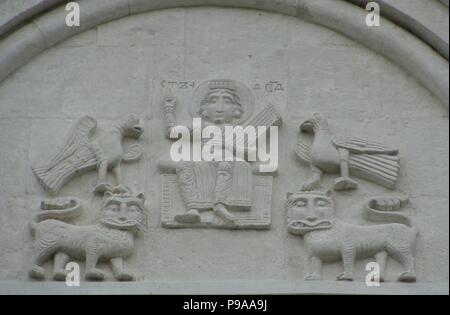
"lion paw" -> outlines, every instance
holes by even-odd
[[[67,276],[68,272],[67,270],[62,269],[57,271],[53,274],[53,279],[56,281],[65,281]]]
[[[340,281],[353,281],[353,275],[349,274],[345,272],[340,273],[337,277],[337,280]]]
[[[307,281],[314,281],[321,280],[321,276],[319,274],[313,273],[311,274],[310,274],[306,276],[305,276],[304,280]]]
[[[103,281],[105,277],[104,273],[102,270],[94,268],[86,272],[85,276],[87,280],[96,281]]]
[[[123,273],[118,274],[116,278],[119,281],[123,281],[125,282],[130,281],[134,281],[136,280],[135,276],[131,273],[125,272],[121,272]]]
[[[32,278],[39,280],[41,280],[45,279],[45,270],[43,267],[36,265],[29,270],[29,276]]]
[[[403,282],[415,282],[416,280],[416,274],[413,272],[409,271],[405,271],[400,274],[398,278],[398,281]]]

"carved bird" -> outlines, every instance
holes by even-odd
[[[135,115],[130,115],[122,120],[118,125],[113,127],[97,140],[93,142],[90,138],[97,126],[97,122],[94,118],[87,116],[80,118],[67,137],[62,147],[59,147],[56,153],[48,163],[43,165],[33,165],[32,170],[44,188],[52,194],[56,194],[65,184],[73,178],[83,173],[93,170],[97,168],[98,172],[99,182],[94,191],[100,193],[110,190],[112,186],[106,182],[107,171],[112,170],[120,187],[122,181],[120,168],[121,162],[135,162],[140,158],[142,151],[140,144],[135,144],[129,147],[127,152],[123,152],[122,141],[124,137],[140,138],[144,130],[140,120]]]
[[[327,118],[323,117],[320,113],[314,113],[311,118],[303,122],[300,126],[300,131],[306,133],[314,133],[314,139],[311,146],[301,142],[297,145],[295,151],[300,160],[310,165],[312,172],[312,178],[302,186],[302,191],[308,191],[316,189],[319,186],[322,173],[340,173],[342,175],[334,181],[334,190],[349,190],[356,189],[358,185],[357,182],[350,178],[350,174],[372,181],[378,184],[391,189],[395,188],[399,173],[399,152],[396,148],[391,148],[381,143],[351,136],[334,135],[330,130]]]

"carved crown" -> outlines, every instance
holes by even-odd
[[[210,90],[221,89],[226,89],[231,91],[235,91],[236,89],[236,82],[233,80],[213,80],[209,82],[209,86]]]

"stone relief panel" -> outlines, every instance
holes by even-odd
[[[147,226],[147,211],[145,205],[145,198],[143,194],[134,195],[129,191],[124,191],[122,187],[105,192],[103,205],[98,222],[93,225],[79,226],[64,222],[81,214],[81,201],[76,198],[59,198],[41,202],[40,212],[35,215],[33,220],[29,225],[31,233],[34,237],[33,252],[29,274],[31,278],[42,280],[46,278],[46,271],[42,265],[48,260],[53,259],[53,270],[52,279],[65,282],[68,271],[64,268],[71,259],[85,260],[86,264],[85,278],[88,280],[101,281],[105,278],[104,272],[96,266],[99,261],[107,261],[110,265],[116,280],[121,281],[135,281],[135,276],[124,267],[124,260],[134,252],[134,239],[137,233],[145,231]]]
[[[111,169],[115,176],[118,185],[126,192],[126,188],[122,184],[121,162],[135,162],[141,157],[142,149],[139,144],[135,144],[129,147],[127,152],[123,152],[122,141],[124,137],[138,138],[143,134],[144,130],[141,120],[136,115],[129,115],[118,124],[109,130],[103,135],[93,142],[90,138],[97,126],[97,122],[94,118],[87,116],[80,118],[67,137],[63,145],[59,147],[55,155],[47,162],[33,165],[32,169],[41,184],[46,190],[52,194],[58,193],[63,186],[73,178],[83,173],[97,169],[98,173],[98,182],[93,191],[100,194],[112,189],[114,187],[107,182],[107,171]]]
[[[301,161],[306,163],[311,167],[312,177],[303,185],[301,190],[308,191],[319,188],[321,177],[323,173],[340,173],[340,177],[336,178],[334,184],[334,189],[338,191],[349,190],[353,190],[358,187],[358,183],[350,177],[350,174],[372,181],[387,188],[394,189],[399,175],[399,150],[378,142],[364,139],[354,136],[348,136],[335,134],[329,129],[328,120],[323,113],[314,113],[312,117],[301,124],[300,129],[301,133],[312,133],[314,138],[311,146],[300,140],[295,150],[297,155]]]
[[[226,228],[253,228],[257,229],[270,227],[271,215],[272,175],[267,173],[259,173],[258,164],[245,159],[230,161],[184,161],[174,162],[170,160],[160,160],[159,167],[162,173],[162,225],[167,228],[205,227]],[[199,85],[193,94],[190,106],[191,117],[198,117],[202,119],[202,131],[209,126],[215,126],[222,130],[221,135],[215,134],[208,138],[201,139],[203,148],[207,143],[218,142],[224,151],[228,150],[233,153],[237,150],[238,140],[229,146],[225,139],[227,126],[258,127],[280,126],[281,122],[281,117],[273,105],[269,104],[259,113],[253,117],[253,97],[250,89],[242,83],[234,80],[209,80]],[[177,98],[173,96],[166,96],[162,102],[167,126],[167,136],[177,127],[175,110],[177,102]],[[255,150],[257,143],[250,143],[249,138],[243,138],[241,142],[244,146],[243,151]],[[174,195],[182,195],[183,205],[174,201]]]
[[[300,280],[334,279],[344,269],[338,280],[359,280],[364,271],[363,263],[374,259],[383,267],[381,280],[389,281],[399,271],[399,281],[417,281],[434,284],[448,279],[448,236],[448,137],[448,112],[441,109],[434,97],[391,63],[339,34],[297,20],[293,21],[261,12],[207,8],[143,14],[103,25],[94,31],[87,47],[79,36],[61,46],[56,46],[22,69],[17,79],[1,84],[0,89],[3,132],[0,139],[9,154],[0,156],[2,177],[0,197],[0,225],[8,227],[0,232],[0,279],[13,280],[31,278],[65,280],[64,262],[87,259],[87,280],[109,278],[109,268],[103,268],[102,260],[112,266],[116,280],[132,280],[135,276],[125,268],[120,272],[121,258],[146,281],[245,280],[273,280],[296,283],[297,288],[309,286]],[[170,142],[163,139],[181,121],[189,125],[193,117],[201,118],[205,126],[280,126],[280,113],[284,117],[280,135],[280,165],[278,174],[258,173],[258,161],[216,162],[176,162],[157,159],[169,151]],[[125,185],[134,183],[161,214],[149,219],[150,230],[136,238],[136,251],[116,240],[114,235],[138,235],[133,232],[107,223],[105,208],[94,226],[92,212],[80,214],[82,200],[86,200],[86,208],[97,210],[103,195],[135,197]],[[370,200],[362,211],[356,204],[366,198],[397,187],[410,195],[412,206],[419,209],[413,216],[420,224],[420,238],[416,233],[417,228],[398,211],[406,202],[405,198],[387,197]],[[55,195],[75,177],[92,171],[64,188],[68,196],[44,202],[33,226],[42,226],[43,232],[23,237],[17,226],[26,227],[35,204],[44,198],[39,185]],[[67,120],[78,121],[53,158],[47,160],[47,138],[65,125]],[[72,247],[49,254],[40,246],[47,225],[56,227],[55,247],[65,234]],[[97,251],[99,264],[93,264],[94,256],[87,257],[91,247],[87,237],[78,243],[79,229],[86,229],[89,239],[105,242],[104,250],[115,248],[115,253]],[[331,126],[349,126],[350,136],[342,136],[329,127],[324,114],[306,117],[312,111],[330,111]],[[295,207],[296,197],[317,201],[312,219],[304,215],[302,203]],[[287,232],[285,206],[286,194],[297,183],[304,184],[299,193],[289,196]],[[16,262],[29,259],[23,247],[34,244],[33,266],[25,266]],[[52,72],[59,85],[38,81],[35,74]],[[211,99],[231,100],[219,116]],[[130,112],[129,107],[142,115],[119,122],[115,119]],[[97,119],[99,127],[118,125],[95,138]],[[332,197],[318,190],[321,185],[341,192]],[[15,104],[27,101],[32,109],[26,115]],[[137,161],[145,153],[129,174],[121,162]],[[327,202],[333,205],[333,211],[321,218]],[[265,231],[222,231],[218,229],[261,229]],[[400,173],[399,152],[407,159]],[[145,118],[145,138],[137,136],[144,131],[140,118]],[[92,187],[98,193],[95,197],[82,186]],[[300,122],[302,134],[294,154]],[[117,178],[113,183],[106,178],[109,171]],[[372,133],[379,142],[363,139]],[[53,273],[47,276],[49,263],[54,263]],[[90,102],[101,91],[101,101]],[[123,131],[129,120],[131,134]],[[136,137],[140,143],[126,148]],[[369,216],[367,221],[358,217],[363,212]],[[222,80],[207,80],[216,77],[233,78]],[[389,224],[371,225],[374,220]],[[308,166],[299,167],[298,158]]]
[[[366,218],[370,221],[395,222],[395,223],[366,226],[347,223],[335,217],[335,205],[330,190],[326,193],[319,191],[289,193],[287,202],[288,218],[288,231],[292,234],[302,236],[308,253],[308,270],[305,280],[322,280],[322,262],[332,262],[342,260],[344,271],[337,275],[337,280],[354,281],[354,267],[356,259],[375,258],[380,268],[380,281],[384,281],[384,273],[388,256],[402,264],[403,270],[398,277],[398,281],[407,282],[416,282],[416,277],[414,261],[414,252],[418,228],[414,219],[396,211],[408,202],[408,198],[400,197],[371,198],[367,203],[365,209]]]

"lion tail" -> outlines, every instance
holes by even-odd
[[[71,219],[77,217],[81,214],[81,203],[79,199],[75,198],[59,198],[52,200],[46,201],[42,201],[40,207],[42,211],[36,214],[33,219],[30,223],[30,230],[33,235],[35,230],[38,223],[45,220],[52,219],[60,220]]]
[[[412,218],[402,213],[396,212],[409,202],[407,195],[402,197],[378,197],[372,198],[367,202],[365,210],[365,216],[367,220],[372,221],[379,222],[383,222],[398,223],[406,225],[418,231],[416,221]]]

